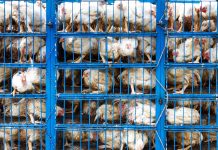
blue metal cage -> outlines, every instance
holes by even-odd
[[[0,94],[1,104],[0,135],[1,149],[90,149],[128,149],[132,150],[153,149],[218,149],[217,134],[217,124],[218,120],[216,116],[217,108],[218,78],[217,17],[218,1],[182,0],[89,0],[85,1],[77,0],[15,1],[11,0],[0,1]]]

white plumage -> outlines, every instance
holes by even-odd
[[[168,123],[173,124],[179,124],[177,125],[184,124],[196,124],[198,123],[200,119],[200,115],[197,110],[186,107],[177,107],[174,109],[175,108],[169,109],[167,109],[167,119]]]

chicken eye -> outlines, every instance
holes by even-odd
[[[19,71],[18,73],[20,76],[21,72],[21,71]]]

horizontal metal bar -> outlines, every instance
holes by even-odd
[[[77,32],[73,33],[72,31],[72,33],[68,32],[58,32],[54,35],[56,35],[56,37],[84,37],[88,38],[105,37],[152,37],[150,36],[154,37],[158,34],[154,32],[135,32],[119,33],[113,33],[97,32],[90,32],[86,33],[82,32]]]
[[[179,67],[194,68],[217,68],[218,66],[218,64],[216,63],[166,63],[165,66],[167,68],[173,67],[178,68],[178,67],[181,68]]]
[[[57,0],[56,3],[67,2],[90,2],[88,1],[93,2],[100,2],[103,0]],[[157,1],[155,0],[140,0],[138,1],[145,2],[149,2],[154,3]],[[106,0],[107,2],[112,3],[116,0]],[[128,0],[131,1],[136,1],[134,0]]]
[[[46,64],[44,63],[36,63],[32,64],[22,63],[0,63],[0,67],[15,68],[30,68],[30,67],[45,68],[46,66]]]
[[[187,98],[188,99],[175,98],[174,99],[170,99],[167,101],[173,102],[171,101],[178,102],[188,102],[186,101],[193,102],[197,102],[195,101],[200,102],[206,102],[204,101],[209,102],[216,102],[217,100],[213,98],[211,100],[210,98],[204,99],[201,98],[197,99],[198,98],[193,99]]]
[[[0,37],[46,37],[46,33],[0,33]]]
[[[115,124],[57,124],[56,126],[56,130],[74,129],[85,130],[101,130],[108,129],[112,130],[113,129],[128,129],[145,130],[155,130],[155,126],[136,125],[128,124],[121,124],[123,125]]]
[[[78,99],[76,100],[81,99],[96,99],[94,100],[99,99],[115,99],[117,98],[122,99],[126,98],[124,99],[137,99],[135,98],[140,99],[140,98],[147,99],[155,99],[156,97],[156,95],[154,94],[134,94],[136,95],[130,94],[123,94],[125,95],[121,94],[66,94],[58,93],[57,95],[57,99],[60,100],[65,100]]]
[[[34,98],[45,99],[46,97],[46,95],[44,94],[17,94],[14,96],[11,94],[0,94],[0,98]]]
[[[42,128],[46,128],[46,124],[23,124],[23,122],[19,124],[18,123],[14,124],[16,123],[6,123],[2,124],[1,122],[0,127],[1,130],[3,127],[3,129],[7,127],[18,128],[24,128],[31,129]]]
[[[182,3],[198,3],[204,0],[169,0],[169,2],[173,2]],[[210,1],[215,1],[213,0],[207,0],[207,2]]]
[[[200,99],[205,98],[212,98],[210,99],[214,98],[212,99],[217,98],[218,98],[218,94],[168,94],[168,98],[171,98],[169,99],[174,98],[202,98]]]
[[[96,68],[100,69],[113,68],[143,68],[141,67],[146,68],[152,68],[156,67],[156,63],[143,63],[145,64],[140,63],[128,64],[122,63],[124,64],[120,63],[118,64],[104,63],[106,64],[102,63],[60,63],[56,64],[57,69],[67,69],[65,68],[79,69]]]
[[[205,132],[209,131],[212,131],[217,132],[218,130],[218,126],[214,125],[166,125],[165,128],[165,130],[170,131],[207,131]]]
[[[215,38],[218,37],[218,33],[216,32],[169,32],[168,36],[170,37],[168,38],[173,37],[187,38],[190,37],[208,37],[206,38],[211,37]]]

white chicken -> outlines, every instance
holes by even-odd
[[[113,39],[108,37],[106,40],[105,38],[100,40],[100,55],[102,59],[102,62],[105,63],[107,62],[105,58],[106,57],[111,60],[112,60],[112,62],[116,61],[120,56],[119,54],[120,44],[116,39]]]
[[[123,85],[126,86],[130,85],[131,89],[131,94],[139,94],[143,94],[140,92],[145,92],[147,90],[152,90],[156,85],[156,77],[155,72],[149,70],[144,68],[130,68],[132,69],[127,69],[122,72],[118,77],[121,81],[122,80]],[[136,86],[137,92],[137,93],[135,91],[134,86]]]
[[[218,62],[218,44],[216,44],[215,47],[211,48],[210,48],[203,53],[203,58],[209,62],[211,63],[215,63]]]
[[[172,133],[174,132],[169,132],[168,135],[168,140],[171,141],[175,141],[176,139],[176,143],[177,143],[179,147],[177,148],[180,148],[184,150],[188,150],[192,147],[196,145],[199,145],[203,140],[203,135],[199,132],[180,132]]]
[[[140,54],[144,54],[143,55],[145,54],[148,59],[148,62],[152,62],[152,55],[153,57],[156,53],[156,40],[157,39],[148,37],[144,37],[139,39],[138,47]]]
[[[8,127],[0,129],[0,139],[3,139],[4,147],[5,150],[12,149],[9,142],[18,140],[22,142],[28,142],[28,149],[31,150],[33,149],[33,142],[36,141],[40,141],[41,144],[41,139],[44,138],[44,134],[45,132],[44,130],[36,129],[20,129]],[[24,125],[24,122],[23,123]]]
[[[175,62],[192,62],[192,58],[193,60],[195,59],[194,63],[199,63],[201,56],[201,49],[199,41],[200,40],[196,38],[194,39],[190,38],[185,41],[185,42],[180,44],[179,47],[178,47],[172,52],[173,56]]]
[[[33,91],[35,88],[31,80],[27,77],[27,73],[26,72],[18,71],[17,73],[13,75],[12,82],[12,86],[14,89],[12,93],[14,97],[17,92],[22,93],[26,92],[27,91]]]
[[[118,51],[120,56],[123,57],[130,57],[131,61],[133,58],[136,58],[136,50],[138,46],[138,40],[135,38],[121,38],[120,41],[120,46],[119,51]]]
[[[192,18],[193,15],[194,31],[199,31],[200,29],[200,14],[201,16],[200,9],[200,4],[198,3],[170,3],[168,7],[169,27],[171,29],[173,29],[173,22],[178,19],[180,26],[178,32],[179,32],[183,31],[183,27],[185,24],[185,20],[189,19],[187,18]],[[190,25],[192,26],[192,22]]]
[[[125,21],[124,22],[124,32],[126,32],[128,31],[128,27],[127,22],[129,22],[133,27],[136,23],[136,26],[139,30],[147,32],[155,31],[156,29],[156,5],[150,4],[152,3],[148,3],[137,1],[122,1],[122,6],[123,8]],[[133,30],[132,28],[131,30]]]
[[[46,30],[46,12],[42,5],[39,5],[39,3],[26,3],[24,2],[17,5],[17,12],[13,13],[13,19],[17,22],[22,22],[19,24],[27,26],[26,27],[27,28],[27,32],[35,32],[33,31],[40,32],[45,32]],[[25,27],[22,27],[20,28],[20,32],[24,32],[25,28]]]
[[[73,62],[78,63],[83,60],[83,57],[84,59],[86,55],[87,56],[91,51],[94,54],[98,54],[98,43],[96,39],[92,38],[69,38],[63,39],[63,38],[58,42],[62,42],[62,47],[66,52],[70,53],[81,54],[82,56],[78,58]]]
[[[71,147],[71,146],[68,141],[80,142],[81,139],[82,142],[95,141],[96,139],[96,133],[91,131],[88,132],[79,130],[72,130],[68,129],[63,133],[65,134],[65,138],[66,142],[64,146]]]
[[[103,149],[107,148],[112,149],[120,149],[121,147],[123,136],[123,132],[119,130],[105,130],[107,131],[103,131],[99,132],[98,136],[100,141],[106,145],[101,145],[100,144],[99,149]]]
[[[92,32],[94,32],[94,29],[92,29],[91,24],[95,21],[103,16],[105,9],[105,4],[102,2],[81,2],[81,7],[78,8],[81,8],[78,15],[73,18],[72,16],[71,19],[70,25],[73,22],[77,23],[79,26],[81,23],[82,27],[82,32],[85,32],[89,30]],[[80,27],[78,27],[79,29],[79,31],[81,31]],[[73,19],[75,20],[72,21],[72,19]],[[101,28],[100,30],[102,30]]]
[[[24,71],[19,71],[15,74],[13,75],[12,82],[12,86],[14,89],[12,93],[14,97],[17,92],[20,93],[22,93],[31,91],[36,90],[37,93],[40,93],[44,91],[38,87],[43,86],[45,86],[46,82],[46,70],[44,69],[40,69],[35,67],[31,67]],[[58,71],[57,72],[57,80],[58,80],[60,75]],[[31,59],[32,63],[34,62]]]
[[[16,9],[16,5],[14,5],[14,2],[6,2],[4,3],[0,3],[0,33],[6,31],[11,28],[13,28],[12,24],[11,20],[12,22],[12,18],[11,18],[13,13],[17,11]]]
[[[212,19],[216,19],[217,17],[217,2],[202,2],[200,5],[200,12],[202,12],[202,15],[203,19],[208,20]]]
[[[115,104],[117,105],[113,104],[115,105],[109,104],[104,104],[100,106],[96,111],[96,116],[94,121],[98,120],[96,119],[100,117],[101,120],[116,121],[120,119],[121,113],[120,115],[120,110],[119,105]]]
[[[138,124],[149,125],[155,125],[156,109],[156,105],[151,102],[148,100],[145,101],[140,103],[138,102],[135,103],[138,104],[134,106],[134,105],[129,107],[129,111],[127,113],[128,121],[132,123]]]
[[[186,107],[175,107],[177,108],[167,109],[166,114],[166,116],[168,123],[173,124],[181,125],[184,124],[195,124],[199,123],[200,119],[200,115],[198,111],[197,110]]]
[[[117,27],[121,27],[123,26],[122,22],[123,24],[123,11],[122,2],[118,1],[115,1],[113,5],[106,5],[105,12],[105,18],[108,25],[107,24],[107,28],[106,31],[109,32],[111,30],[112,26]]]
[[[79,14],[80,8],[80,3],[75,2],[71,3],[73,2],[65,2],[61,3],[58,7],[58,16],[59,22],[60,20],[63,24],[63,31],[65,27],[67,31],[69,31],[71,27],[70,23],[71,19],[73,19]]]
[[[91,102],[86,101],[84,102],[83,103],[83,107],[82,111],[83,109],[83,114],[86,114],[92,116],[96,115],[97,104],[96,101],[89,101]]]
[[[123,137],[122,144],[120,150],[124,150],[123,149],[125,143],[127,145],[129,150],[143,150],[145,146],[148,142],[148,137],[146,133],[142,131],[128,130],[123,130]]]
[[[25,61],[25,54],[28,54],[31,62],[31,58],[33,54],[34,55],[39,52],[40,48],[44,46],[45,46],[45,42],[42,38],[36,37],[32,38],[34,37],[29,37],[25,38],[25,37],[21,39],[20,44],[20,60],[21,62]]]
[[[168,90],[171,90],[175,88],[180,91],[176,91],[176,93],[181,94],[183,94],[188,87],[193,85],[192,84],[193,82],[195,84],[193,84],[196,87],[200,85],[198,84],[201,80],[200,74],[198,70],[191,70],[184,68],[178,68],[176,69],[169,69],[167,73],[167,78],[168,84],[174,86],[173,88],[169,88]],[[175,84],[176,82],[176,86]],[[182,90],[179,90],[180,89]]]
[[[83,72],[83,78],[85,86],[85,87],[89,87],[91,89],[83,90],[83,93],[91,92],[92,93],[108,93],[111,89],[113,84],[115,84],[115,81],[113,77],[110,73],[106,74],[107,73],[103,70],[92,69],[88,69]]]
[[[7,116],[22,117],[26,117],[28,114],[30,118],[30,122],[34,124],[35,123],[41,123],[41,121],[35,121],[35,117],[43,119],[47,118],[46,117],[46,105],[45,101],[38,99],[26,99],[22,98],[18,103],[14,103],[6,105],[6,107],[4,113]],[[64,111],[62,107],[56,106],[56,116],[64,116]]]

